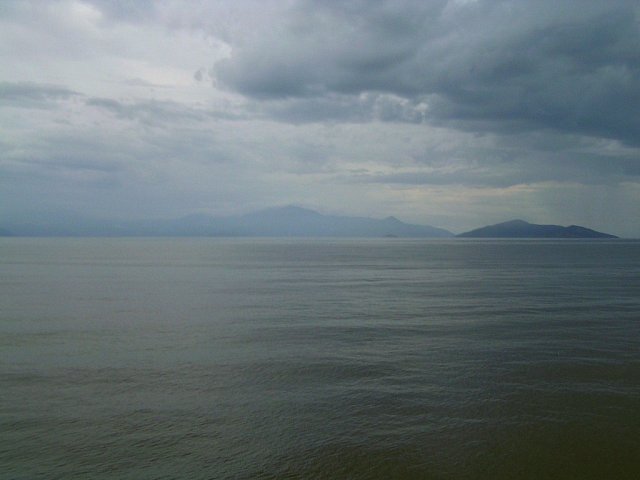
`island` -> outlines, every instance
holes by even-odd
[[[521,220],[513,220],[476,229],[457,235],[457,237],[466,238],[592,238],[607,238],[611,239],[618,238],[617,236],[600,232],[581,226],[573,225],[566,227],[555,225],[542,225],[534,224]]]

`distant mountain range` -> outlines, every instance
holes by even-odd
[[[69,215],[45,216],[6,223],[0,229],[0,236],[170,236],[185,237],[200,236],[223,237],[360,237],[447,238],[456,236],[449,231],[432,226],[407,224],[394,217],[379,219],[356,217],[323,215],[313,210],[294,206],[287,206],[266,209],[243,215],[221,217],[202,214],[187,216],[175,219],[164,219],[128,221],[100,220]],[[618,237],[579,226],[538,225],[519,220],[511,221],[484,227],[457,235],[463,238],[616,238]]]
[[[453,237],[453,233],[443,229],[430,226],[407,224],[392,216],[382,219],[324,215],[312,210],[294,206],[287,206],[267,209],[252,213],[236,216],[218,217],[201,214],[166,220],[116,221],[107,221],[74,217],[65,217],[38,219],[27,222],[10,224],[5,231],[5,235],[28,236],[204,236],[227,237],[423,237],[436,237],[440,238]]]
[[[614,235],[600,232],[584,227],[573,225],[566,227],[555,225],[542,225],[532,224],[519,219],[488,226],[487,226],[457,235],[458,237],[469,238],[619,238]]]

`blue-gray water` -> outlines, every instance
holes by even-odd
[[[0,478],[17,479],[402,479],[640,479],[640,241],[297,240],[165,239],[0,239]]]

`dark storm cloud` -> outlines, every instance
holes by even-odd
[[[416,104],[424,102],[429,106],[424,117],[433,123],[465,130],[500,132],[518,132],[542,129],[615,139],[634,145],[640,144],[640,41],[637,2],[567,1],[547,1],[525,2],[487,0],[474,2],[415,1],[373,2],[301,2],[291,9],[288,16],[270,28],[269,32],[233,46],[232,56],[214,67],[219,82],[250,97],[270,100],[313,99],[320,121],[334,110],[339,118],[343,111],[335,106],[335,96],[391,94]],[[314,117],[310,108],[302,117]]]
[[[0,82],[0,106],[10,106],[26,108],[45,108],[49,107],[57,101],[66,100],[72,97],[80,95],[79,93],[64,87],[55,85],[33,83],[29,82]]]

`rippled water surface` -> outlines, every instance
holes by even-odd
[[[640,479],[640,241],[297,240],[211,239],[0,239],[0,479],[47,479],[281,479]]]

